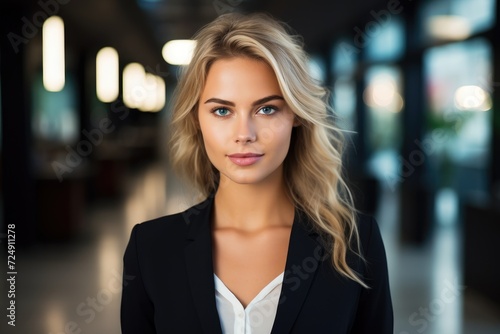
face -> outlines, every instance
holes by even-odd
[[[199,126],[202,134],[206,151],[211,162],[220,173],[221,183],[230,182],[235,182],[239,184],[255,184],[268,181],[273,178],[281,178],[283,162],[289,150],[292,129],[297,123],[293,114],[285,102],[273,70],[265,62],[242,57],[216,60],[210,68],[205,85],[199,102],[198,113]]]

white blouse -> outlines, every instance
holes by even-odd
[[[222,328],[223,334],[270,334],[276,315],[284,274],[282,273],[273,280],[265,287],[259,293],[245,308],[236,297],[214,273],[216,296],[216,303]]]

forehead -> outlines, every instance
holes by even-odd
[[[236,57],[232,58],[224,58],[216,61],[210,66],[202,94],[204,96],[215,94],[223,94],[227,97],[236,97],[246,95],[273,94],[281,94],[281,92],[276,76],[272,68],[265,61],[244,57]]]

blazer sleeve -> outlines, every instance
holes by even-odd
[[[357,313],[351,333],[361,334],[368,333],[392,334],[394,325],[393,312],[389,283],[386,255],[379,228],[377,222],[371,217],[368,224],[368,236],[362,243],[362,252],[366,261],[366,269],[364,279],[369,288],[363,288],[360,296]]]
[[[154,306],[148,295],[143,282],[138,254],[138,244],[137,240],[139,232],[140,225],[135,225],[132,231],[130,239],[124,255],[123,283],[120,315],[121,319],[121,328],[123,334],[151,334],[156,333],[154,322]]]

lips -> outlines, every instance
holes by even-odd
[[[262,158],[263,154],[253,153],[236,153],[234,154],[228,155],[228,158],[235,164],[241,166],[248,166],[254,164],[260,160]]]

